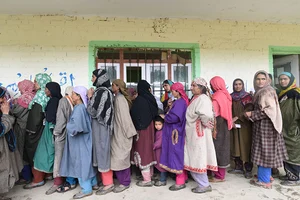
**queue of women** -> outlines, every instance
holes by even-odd
[[[1,117],[0,136],[0,194],[8,192],[15,184],[22,185],[24,189],[31,189],[45,185],[46,181],[54,179],[52,186],[46,191],[46,195],[70,191],[80,185],[81,191],[73,196],[74,199],[80,199],[93,194],[93,189],[97,195],[104,195],[110,192],[118,193],[128,189],[131,183],[131,164],[135,165],[142,172],[136,185],[141,187],[166,186],[168,175],[174,174],[175,182],[168,190],[177,191],[185,188],[189,173],[196,182],[198,187],[191,189],[195,193],[203,193],[213,191],[210,182],[226,182],[226,170],[229,166],[231,156],[236,164],[227,173],[244,174],[245,178],[250,179],[250,184],[267,189],[272,188],[272,168],[284,167],[286,175],[280,177],[282,185],[289,186],[300,185],[299,177],[300,167],[300,89],[296,87],[296,80],[291,73],[285,72],[279,75],[279,90],[278,95],[272,86],[269,76],[265,71],[257,71],[253,81],[255,92],[253,96],[245,91],[244,84],[240,78],[233,81],[233,94],[228,93],[223,79],[218,76],[213,77],[208,84],[203,78],[195,78],[191,85],[192,99],[188,98],[181,83],[174,83],[169,80],[164,81],[163,86],[165,92],[161,100],[164,106],[163,110],[158,108],[157,102],[151,92],[150,85],[146,80],[139,81],[137,88],[137,98],[131,98],[123,81],[118,78],[111,83],[106,70],[95,70],[92,75],[92,81],[95,88],[87,90],[84,86],[68,87],[62,97],[59,84],[51,81],[51,77],[46,74],[37,74],[34,83],[28,80],[21,81],[18,86],[22,96],[12,100],[5,88],[0,88]],[[257,174],[252,171],[253,165],[257,165]],[[159,178],[155,177],[155,172],[159,172]],[[114,176],[118,183],[114,182]]]

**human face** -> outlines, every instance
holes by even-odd
[[[174,101],[170,98],[169,98],[167,103],[168,103],[169,108],[171,105],[172,107],[173,102]]]
[[[285,75],[281,75],[279,78],[279,82],[280,86],[284,88],[287,87],[290,81],[290,78],[289,77]]]
[[[170,85],[168,84],[163,84],[163,89],[164,87],[165,92],[169,92],[170,90]]]
[[[45,88],[45,93],[47,97],[51,97],[51,92],[47,89],[49,88]]]
[[[171,92],[175,99],[176,97],[177,99],[180,98],[180,93],[175,90],[172,90]]]
[[[162,130],[163,126],[162,122],[158,121],[155,121],[155,129],[159,131]]]
[[[74,92],[72,92],[72,96],[71,97],[74,104],[77,105],[81,100],[81,99],[80,95]]]
[[[267,79],[265,75],[263,74],[258,74],[255,80],[256,87],[261,88],[262,88],[266,85]]]
[[[97,78],[93,73],[92,77],[91,81],[92,81],[93,84],[96,80]]]
[[[193,82],[191,85],[191,88],[190,89],[193,95],[200,95],[201,93],[201,91],[199,87],[196,83],[197,82]]]
[[[119,86],[113,83],[112,84],[112,92],[116,94],[119,92]]]
[[[234,87],[234,91],[239,92],[243,89],[243,85],[242,81],[238,80],[236,82],[235,80]]]
[[[34,83],[35,89],[36,91],[40,89],[40,87],[37,81],[36,80],[35,78]]]

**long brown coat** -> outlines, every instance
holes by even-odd
[[[238,120],[234,123],[236,124],[240,124],[242,128],[233,128],[231,131],[231,155],[234,157],[238,157],[244,162],[250,162],[250,156],[252,141],[252,122],[245,117],[244,114],[246,111],[250,111],[253,110],[253,104],[249,103],[244,106],[243,105],[241,101],[233,101],[232,104],[232,116],[234,117],[238,117]]]

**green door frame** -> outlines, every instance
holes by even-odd
[[[201,69],[200,64],[200,48],[199,43],[175,43],[153,42],[142,42],[122,41],[90,41],[89,44],[89,77],[95,69],[95,59],[97,48],[151,48],[172,49],[187,49],[191,50],[192,54],[192,78],[195,78],[196,76],[200,76]],[[91,85],[91,83],[89,80],[89,85]]]
[[[269,46],[269,72],[272,74],[274,74],[273,69],[273,55],[283,55],[296,54],[300,54],[300,47],[292,46]]]

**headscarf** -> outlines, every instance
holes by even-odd
[[[206,87],[206,91],[207,89],[206,94],[208,97],[211,97],[210,91],[207,85],[207,83],[205,79],[200,77],[196,78],[192,81],[194,82],[198,85]]]
[[[233,129],[232,128],[232,99],[228,91],[227,91],[224,79],[218,76],[214,76],[210,81],[211,86],[214,91],[214,93],[212,96],[212,100],[216,102],[219,106],[220,116],[226,120],[227,121],[228,129],[229,130]]]
[[[62,98],[60,85],[58,83],[54,82],[50,82],[46,84],[46,88],[49,90],[51,95],[50,100],[49,100],[45,109],[46,121],[52,123],[52,124],[56,124],[56,117],[57,109],[59,104],[59,100]]]
[[[241,101],[242,105],[244,106],[252,101],[252,97],[251,97],[250,93],[246,92],[245,89],[243,80],[239,78],[238,78],[233,81],[233,93],[231,93],[232,100],[235,101]],[[236,91],[234,86],[236,81],[241,81],[242,85],[242,90],[240,91]]]
[[[110,81],[107,73],[106,70],[104,70],[98,69],[93,71],[93,73],[97,78],[93,85],[97,87],[92,98],[88,105],[88,111],[92,118],[96,118],[97,119],[99,123],[103,124],[107,127],[108,127],[112,134],[113,124],[114,111],[113,104],[113,95],[110,89],[108,88],[112,85],[110,85]]]
[[[180,93],[181,97],[185,100],[186,104],[189,105],[189,100],[184,90],[184,86],[179,82],[174,83],[171,87],[171,90],[174,90]]]
[[[156,101],[154,97],[150,92],[150,85],[147,81],[143,80],[138,81],[137,89],[138,95],[133,104],[131,109],[131,113],[132,119],[136,129],[139,130],[143,130],[147,128],[158,113],[158,107]]]
[[[161,99],[161,102],[163,102],[167,100],[172,97],[172,94],[170,90],[169,92],[165,92]],[[164,79],[163,84],[167,84],[171,86],[170,87],[174,84],[171,80],[165,80]]]
[[[0,88],[0,98],[1,98],[5,95],[6,91],[1,87]]]
[[[42,106],[42,110],[44,113],[46,105],[50,98],[46,96],[45,91],[46,84],[52,81],[50,76],[48,74],[44,73],[40,73],[36,75],[35,79],[40,87],[40,88],[36,93],[33,99],[30,103],[28,107],[28,109],[31,109],[34,104],[37,103],[41,105]]]
[[[296,81],[295,78],[292,73],[287,72],[283,72],[279,75],[278,79],[280,80],[280,76],[284,75],[288,76],[290,80],[288,85],[286,87],[282,87],[279,83],[280,91],[279,96],[279,100],[281,100],[286,94],[288,98],[295,98],[299,99],[300,97],[300,87],[299,89],[296,85]]]
[[[120,79],[117,79],[112,82],[119,87],[121,95],[122,93],[123,95],[127,101],[130,109],[132,105],[132,102],[129,95],[127,91],[126,85],[124,81]]]
[[[259,106],[259,109],[263,112],[269,117],[272,122],[274,127],[278,133],[281,133],[282,129],[282,117],[278,101],[278,98],[275,90],[270,84],[271,82],[267,72],[262,70],[260,70],[254,75],[254,78],[253,82],[255,90],[254,98],[253,102],[255,103],[257,102]],[[261,74],[265,75],[266,79],[266,83],[265,84],[262,88],[258,88],[256,85],[256,79],[259,74]]]
[[[88,91],[85,87],[81,86],[77,86],[73,88],[73,92],[74,92],[79,95],[80,95],[81,99],[82,100],[84,105],[85,105],[86,108],[88,103],[87,91]]]
[[[65,91],[65,95],[71,96],[73,91],[73,86],[69,86],[67,87],[66,87]]]
[[[17,103],[24,108],[28,108],[28,106],[34,97],[35,95],[35,87],[33,82],[29,80],[24,80],[18,83],[18,85],[19,91],[21,92],[21,96],[17,99]]]
[[[14,133],[13,129],[8,130],[4,130],[8,127],[6,127],[1,123],[1,119],[3,114],[1,110],[0,111],[0,136],[3,136],[3,133],[6,140],[8,147],[11,152],[14,152],[16,148],[16,137]],[[12,100],[10,95],[6,88],[5,88],[1,86],[0,89],[0,98],[6,97],[6,100],[10,99]],[[10,106],[11,108],[12,106],[12,101],[9,102]]]
[[[93,84],[93,86],[97,87],[97,88],[102,86],[103,87],[109,88],[111,86],[110,84],[110,80],[107,72],[105,71],[107,70],[101,69],[97,69],[93,71],[93,76],[94,74],[97,78]]]

